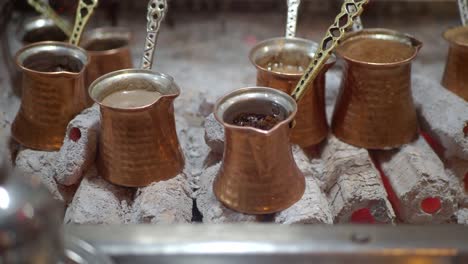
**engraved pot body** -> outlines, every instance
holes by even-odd
[[[267,64],[272,61],[278,60],[290,65],[297,65],[306,70],[318,47],[317,43],[307,40],[299,38],[273,38],[258,43],[251,51],[249,56],[251,61],[257,69],[257,85],[274,88],[290,94],[296,86],[302,75],[302,72],[291,72],[287,73],[273,70],[268,68]],[[291,139],[292,143],[305,147],[315,145],[321,142],[328,135],[328,127],[325,109],[325,75],[328,69],[333,66],[336,60],[334,55],[332,56],[309,88],[305,95],[298,104],[298,109],[296,117],[296,124],[291,133]]]
[[[448,29],[443,35],[446,41],[448,41],[450,45],[443,77],[442,81],[442,85],[449,90],[468,101],[468,75],[466,72],[466,68],[468,64],[468,39],[466,36],[468,33],[468,26],[465,26]]]
[[[20,108],[12,125],[12,136],[16,141],[29,148],[41,150],[57,150],[61,147],[69,121],[86,108],[86,100],[87,94],[84,85],[84,74],[89,60],[85,51],[80,48],[61,42],[52,42],[46,41],[29,45],[21,49],[16,55],[15,62],[22,72],[22,98]],[[73,71],[65,70],[40,70],[43,65],[52,63],[61,64],[67,64],[74,69]]]
[[[398,147],[415,139],[418,133],[418,123],[411,91],[411,62],[416,56],[422,44],[417,40],[410,36],[386,29],[368,29],[348,34],[341,45],[345,45],[349,41],[384,40],[393,43],[408,45],[410,53],[402,59],[397,59],[390,62],[373,62],[374,58],[355,59],[345,50],[337,49],[337,55],[344,59],[344,71],[339,95],[335,107],[332,123],[332,131],[341,140],[355,146],[371,149],[382,149]],[[377,52],[383,56],[387,56],[389,54]]]
[[[98,169],[101,175],[110,182],[118,185],[130,187],[143,187],[155,182],[172,178],[179,174],[184,169],[184,158],[179,143],[176,132],[173,101],[181,92],[171,76],[147,70],[129,69],[109,73],[99,78],[90,85],[89,92],[91,98],[100,105],[101,115],[101,129],[99,140],[98,161]],[[129,89],[146,89],[153,90],[161,94],[161,97],[150,104],[141,107],[129,108],[117,108],[103,104],[102,100],[108,95],[114,92]]]
[[[277,212],[288,208],[300,199],[304,193],[305,185],[304,177],[298,168],[293,157],[290,142],[290,133],[293,120],[296,114],[296,103],[291,97],[280,91],[271,88],[261,87],[238,89],[221,98],[217,103],[214,111],[216,119],[225,127],[225,140],[224,153],[221,167],[214,182],[214,192],[216,196],[225,206],[239,212],[251,214],[267,214]],[[233,118],[240,113],[247,111],[253,113],[268,114],[281,108],[285,115],[285,119],[277,124],[271,129],[267,131],[255,128],[232,125]]]
[[[103,75],[115,71],[123,69],[128,69],[133,67],[130,48],[131,34],[129,29],[110,27],[104,27],[85,32],[82,40],[80,44],[87,51],[90,58],[90,62],[86,74],[86,79],[85,83],[87,88],[94,80]],[[92,101],[90,98],[90,102],[92,105]]]

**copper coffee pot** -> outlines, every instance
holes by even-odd
[[[20,108],[12,125],[12,137],[26,147],[41,150],[57,150],[62,145],[68,123],[72,118],[86,107],[86,93],[84,87],[84,73],[89,60],[85,51],[75,46],[61,42],[41,42],[23,47],[16,55],[16,64],[22,71],[22,98]]]
[[[341,11],[326,34],[304,74],[292,92],[291,96],[279,90],[265,87],[253,87],[236,90],[219,99],[215,106],[214,113],[216,118],[225,128],[225,143],[222,164],[213,185],[215,196],[226,206],[239,212],[253,214],[266,214],[280,211],[285,209],[301,199],[305,186],[304,178],[297,166],[292,155],[290,140],[290,131],[294,124],[294,120],[297,110],[296,102],[302,98],[316,78],[325,66],[333,50],[338,44],[346,29],[352,25],[353,19],[361,13],[368,0],[345,0],[342,6]],[[264,118],[262,122],[276,120],[269,126],[252,126],[249,122],[258,118]]]
[[[466,73],[466,62],[468,59],[468,27],[466,23],[468,19],[468,8],[466,0],[458,0],[462,24],[462,26],[451,28],[444,32],[443,37],[449,44],[449,49],[442,81],[442,85],[449,90],[468,101],[468,76]]]
[[[332,123],[332,131],[340,140],[356,146],[371,149],[379,149],[394,148],[410,142],[418,136],[418,124],[416,112],[411,93],[411,62],[416,56],[422,45],[420,41],[411,36],[387,29],[367,29],[347,34],[336,52],[345,62],[340,94],[336,103]]]
[[[98,169],[102,177],[117,185],[132,187],[141,187],[149,185],[153,182],[170,179],[180,173],[184,166],[184,159],[176,133],[173,102],[181,92],[170,76],[148,70],[128,69],[109,73],[97,79],[89,88],[89,93],[92,99],[100,105],[101,119],[98,154]],[[119,91],[131,91],[136,89],[142,89],[146,91],[159,93],[162,97],[140,107],[119,107],[108,105],[102,100],[108,95]]]
[[[181,172],[184,167],[184,158],[179,143],[176,132],[173,101],[181,92],[172,78],[168,75],[151,71],[154,51],[160,24],[165,15],[167,8],[166,0],[151,0],[148,5],[148,13],[147,38],[142,63],[142,69],[130,69],[111,72],[95,80],[89,88],[89,93],[92,99],[101,106],[101,129],[99,142],[98,167],[100,174],[109,181],[118,185],[133,187],[143,187],[155,182],[172,178]],[[112,95],[119,95],[118,101],[105,101]],[[137,92],[145,94],[137,98],[130,95]]]
[[[22,99],[20,109],[12,125],[12,137],[26,147],[41,150],[58,150],[62,145],[68,123],[73,117],[87,107],[87,95],[84,85],[84,74],[89,61],[87,53],[82,49],[75,46],[80,37],[83,30],[97,3],[97,0],[92,0],[90,4],[86,4],[84,0],[80,0],[73,32],[68,44],[61,42],[40,42],[26,46],[17,53],[15,60],[17,65],[22,71]]]
[[[110,27],[105,27],[103,28],[98,28],[84,33],[83,39],[79,45],[87,51],[90,58],[90,62],[87,70],[85,84],[88,88],[90,84],[99,77],[110,72],[133,67],[130,48],[131,34],[129,29]]]
[[[257,69],[257,85],[274,88],[290,94],[298,83],[304,71],[309,64],[318,48],[318,44],[312,41],[293,37],[287,38],[275,38],[266,40],[259,43],[251,50],[249,57],[251,61]],[[328,69],[332,67],[336,61],[335,56],[332,55],[308,89],[302,100],[298,104],[298,112],[296,118],[296,124],[291,133],[291,140],[293,144],[297,144],[302,147],[306,147],[320,143],[328,135],[328,127],[325,110],[325,75]],[[295,67],[294,71],[287,72],[271,69],[277,65],[270,65],[278,62],[286,65]]]
[[[296,102],[284,92],[266,87],[251,87],[237,90],[222,97],[216,104],[214,110],[215,118],[225,127],[225,145],[222,165],[214,183],[214,191],[217,198],[227,207],[243,213],[254,214],[265,214],[277,212],[289,207],[301,198],[305,189],[305,179],[294,161],[289,137],[294,118],[297,111]],[[271,129],[266,131],[251,127],[242,127],[233,125],[232,121],[239,114],[245,111],[260,114],[273,114],[281,116],[283,120]]]

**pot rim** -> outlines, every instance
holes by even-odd
[[[262,134],[267,136],[273,133],[280,127],[284,125],[292,124],[294,120],[297,113],[297,104],[295,100],[291,96],[284,92],[269,87],[255,86],[251,86],[247,87],[241,88],[231,91],[224,95],[216,101],[213,112],[216,120],[226,128],[241,131],[250,131]],[[238,94],[242,94],[255,91],[258,92],[266,91],[271,93],[275,93],[278,95],[283,97],[290,102],[293,108],[291,112],[288,113],[288,117],[283,120],[279,122],[272,128],[268,130],[264,130],[252,127],[244,127],[231,124],[228,123],[223,120],[223,117],[219,116],[218,110],[220,106],[225,100]]]
[[[442,37],[451,45],[454,45],[460,47],[468,47],[468,42],[464,43],[457,41],[453,40],[453,37],[449,36],[451,33],[454,34],[458,31],[465,31],[468,35],[468,26],[462,26],[464,25],[460,26],[457,26],[451,27],[447,29],[442,33]]]
[[[174,99],[180,95],[180,89],[174,80],[172,76],[162,73],[144,69],[131,68],[129,69],[124,69],[112,72],[106,74],[101,76],[91,83],[88,89],[88,93],[91,99],[97,104],[101,107],[106,109],[110,109],[114,111],[127,112],[132,112],[146,110],[151,107],[157,104],[160,100],[169,99]],[[173,90],[175,90],[165,94],[158,90],[159,93],[161,93],[161,97],[160,97],[153,102],[149,104],[143,106],[128,108],[121,108],[109,106],[104,104],[98,99],[96,95],[93,95],[93,91],[97,85],[105,80],[125,74],[146,74],[156,77],[153,82],[157,78],[161,79],[168,81],[172,87]]]
[[[309,45],[310,50],[309,54],[310,54],[309,58],[312,60],[313,56],[318,48],[319,44],[313,41],[307,39],[296,37],[289,37],[291,38],[283,37],[274,37],[276,38],[271,38],[263,40],[259,42],[250,50],[249,55],[249,60],[257,69],[274,75],[286,77],[295,77],[300,78],[304,73],[283,73],[269,70],[257,64],[254,59],[254,55],[260,50],[262,46],[271,46],[267,44],[272,44],[278,41],[292,42],[296,41],[297,42],[301,42],[304,44]],[[332,54],[326,63],[324,68],[327,69],[334,65],[336,62],[336,55]]]
[[[86,50],[89,54],[93,56],[114,54],[121,52],[130,48],[130,43],[133,39],[133,36],[129,28],[125,27],[99,27],[85,32],[83,37],[80,42],[79,46]],[[109,49],[98,51],[87,50],[85,47],[86,44],[92,40],[97,39],[101,36],[103,40],[104,39],[116,38],[115,36],[119,36],[118,38],[126,40],[126,44],[117,48]],[[110,37],[102,37],[107,35],[110,35]]]
[[[14,59],[16,64],[22,71],[32,73],[51,76],[78,76],[84,73],[86,69],[89,64],[90,60],[89,54],[83,49],[77,46],[68,43],[55,41],[42,41],[26,45],[16,52]],[[82,54],[85,60],[77,56],[73,56],[83,62],[83,66],[79,72],[62,71],[52,72],[44,72],[33,70],[28,68],[23,65],[24,60],[22,60],[20,64],[20,58],[23,53],[30,49],[36,48],[38,46],[60,46],[63,48],[73,50]]]
[[[403,60],[395,62],[388,62],[383,63],[379,62],[367,62],[351,58],[340,51],[339,46],[336,49],[336,54],[341,58],[347,61],[362,65],[375,66],[380,66],[391,67],[398,66],[409,63],[416,57],[419,51],[422,47],[423,43],[411,35],[404,33],[399,32],[395,30],[383,28],[370,28],[348,33],[341,42],[340,45],[342,45],[347,41],[359,38],[366,38],[363,36],[382,35],[389,36],[386,38],[373,38],[376,39],[392,40],[399,39],[405,39],[409,40],[405,44],[414,48],[413,54],[409,57]],[[403,41],[398,41],[401,43]]]

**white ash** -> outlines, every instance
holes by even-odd
[[[123,224],[127,222],[129,210],[128,206],[131,202],[133,194],[133,190],[129,188],[121,187],[111,184],[97,175],[97,171],[93,166],[85,175],[71,203],[67,209],[64,220],[65,224]]]
[[[196,199],[198,208],[203,217],[203,223],[226,223],[249,222],[256,222],[257,220],[256,216],[239,213],[230,209],[226,208],[216,197],[213,191],[213,183],[216,176],[220,168],[221,162],[204,170],[202,175],[200,177],[200,188],[194,195]]]
[[[446,174],[442,162],[427,143],[421,136],[417,141],[404,145],[397,151],[376,151],[375,154],[381,165],[383,171],[390,183],[399,203],[395,208],[399,217],[403,222],[413,224],[436,223],[446,223],[457,210],[461,189],[457,179]],[[439,198],[441,202],[441,209],[433,214],[424,212],[421,205],[425,198]]]
[[[324,173],[322,178],[334,219],[334,223],[345,223],[350,222],[352,214],[358,210],[368,208],[377,223],[394,223],[395,217],[394,211],[389,201],[378,171],[375,168],[366,149],[357,148],[340,141],[334,137],[328,138],[328,146],[329,150],[324,151],[323,155],[325,166]]]
[[[302,199],[289,208],[276,214],[275,219],[275,223],[288,224],[333,224],[333,219],[328,201],[318,185],[317,180],[312,176],[306,176],[306,189]]]
[[[204,124],[205,132],[205,136],[204,136],[206,144],[210,147],[213,152],[218,153],[223,153],[224,145],[224,127],[215,119],[214,114],[210,114],[205,120]]]
[[[463,208],[459,210],[458,210],[456,214],[458,224],[467,225],[468,225],[468,208]]]
[[[427,78],[421,75],[414,75],[412,82],[414,100],[417,107],[421,125],[425,131],[440,142],[445,148],[445,158],[457,157],[468,161],[468,137],[464,135],[463,129],[468,119],[468,102],[447,90],[436,81]]]
[[[35,175],[41,179],[41,181],[47,188],[53,196],[54,198],[67,204],[72,200],[74,193],[76,189],[76,186],[72,186],[68,187],[59,185],[54,178],[55,174],[55,171],[52,164],[57,159],[58,153],[54,152],[37,151],[28,149],[24,149],[19,152],[16,158],[16,167],[23,172],[30,175]]]
[[[57,159],[54,163],[56,172],[56,180],[61,184],[68,186],[78,183],[88,168],[93,165],[96,155],[97,143],[97,139],[99,131],[100,119],[100,115],[99,106],[96,104],[77,115],[68,125],[67,130],[62,147],[58,153]],[[80,137],[77,141],[70,138],[70,131],[73,130],[79,129]]]
[[[184,223],[190,223],[192,218],[192,209],[193,203],[191,191],[186,178],[185,174],[180,174],[175,177],[166,181],[155,182],[148,186],[143,188],[139,188],[132,206],[130,222],[137,224],[142,223],[161,224]]]

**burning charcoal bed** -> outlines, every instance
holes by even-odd
[[[219,5],[223,13],[206,18],[191,14],[185,17],[169,15],[161,27],[156,49],[153,71],[168,74],[150,73],[151,58],[148,54],[148,40],[155,45],[157,36],[145,35],[146,18],[135,13],[145,13],[145,5],[123,1],[119,9],[132,10],[119,14],[118,25],[127,27],[132,36],[125,45],[125,55],[131,50],[121,68],[142,64],[142,69],[128,69],[99,78],[89,86],[90,97],[82,98],[84,107],[67,123],[62,147],[46,151],[27,147],[15,141],[11,128],[17,112],[25,110],[17,91],[29,79],[18,81],[18,72],[7,63],[0,65],[2,91],[0,95],[0,137],[8,140],[9,161],[22,173],[37,176],[56,201],[63,206],[60,217],[64,224],[66,234],[82,238],[112,257],[118,263],[149,263],[153,257],[181,257],[181,263],[189,263],[190,256],[213,256],[210,263],[226,253],[225,263],[243,263],[235,257],[245,257],[245,263],[255,263],[246,252],[261,255],[259,263],[275,263],[283,256],[307,259],[309,253],[320,258],[336,253],[336,261],[343,261],[354,254],[361,256],[353,261],[370,261],[363,256],[377,248],[375,262],[387,247],[408,249],[407,255],[453,257],[457,252],[418,252],[431,239],[430,249],[454,248],[468,256],[466,237],[459,240],[454,234],[465,234],[468,223],[468,102],[441,84],[448,47],[439,34],[458,21],[452,14],[437,23],[426,17],[421,18],[425,26],[394,20],[383,21],[372,16],[363,18],[365,28],[383,26],[412,34],[424,43],[388,30],[369,30],[372,34],[397,36],[400,46],[415,48],[418,57],[391,59],[413,61],[413,67],[399,71],[413,104],[415,127],[406,127],[411,139],[402,144],[375,147],[359,146],[366,139],[388,130],[388,138],[392,138],[403,112],[387,114],[376,132],[363,131],[361,136],[353,129],[353,139],[344,137],[337,124],[357,117],[343,115],[343,88],[378,85],[392,85],[368,69],[368,75],[360,81],[353,80],[354,65],[349,66],[337,51],[313,84],[315,95],[306,94],[320,109],[309,109],[289,122],[289,117],[296,114],[296,98],[293,89],[301,86],[301,74],[293,72],[268,77],[249,54],[263,40],[284,34],[283,26],[274,14],[242,14],[225,12],[231,4]],[[237,179],[227,179],[220,188],[215,183],[226,170],[224,157],[239,147],[229,142],[233,137],[255,153],[252,157],[244,153],[235,157],[259,165],[256,174],[264,169],[274,175],[276,166],[287,164],[300,178],[279,179],[276,186],[292,184],[287,194],[293,202],[284,207],[242,208],[247,202],[227,187]],[[121,86],[118,74],[129,74],[155,74],[150,78],[146,76],[138,83],[151,88],[151,81],[160,78],[164,90],[150,91],[138,98],[156,101],[165,96],[172,97],[157,118],[131,117],[133,109],[104,104],[104,99]],[[2,34],[2,54],[6,62],[12,63],[12,57],[23,45],[19,31],[28,20],[15,13]],[[247,103],[235,109],[236,90],[252,90],[256,81],[280,86],[251,107]],[[318,42],[329,23],[329,19],[311,19],[301,16],[297,35]],[[309,114],[323,125],[312,141],[302,140],[297,122]],[[152,153],[151,142],[161,145],[162,139],[146,141],[155,127],[168,146],[157,149],[163,155],[153,160],[140,159],[132,164],[129,159]],[[142,171],[146,181],[117,181],[104,166],[113,167],[113,175],[122,170]],[[295,131],[294,139],[283,148],[270,139],[284,126]],[[90,29],[108,23],[106,16],[95,15],[90,21]],[[227,252],[208,246],[216,239],[229,244],[231,251]],[[394,93],[381,93],[371,99],[397,100]],[[277,160],[265,164],[258,155],[263,151]],[[374,104],[367,96],[373,91],[361,93],[361,103]],[[188,7],[175,0],[171,2],[179,13]],[[255,189],[263,182],[251,180],[243,187]],[[116,145],[131,142],[126,146],[109,152],[111,140]],[[217,8],[210,0],[193,6]],[[84,71],[77,82],[92,83]],[[244,242],[252,243],[255,249],[236,248]],[[122,124],[138,124],[144,129],[129,129]],[[155,91],[158,99],[143,98]],[[292,92],[291,101],[281,99]],[[273,201],[285,193],[277,191]],[[335,243],[338,250],[326,248]],[[164,159],[172,156],[169,166]],[[311,9],[309,0],[303,7]],[[380,53],[379,58],[392,57]],[[130,152],[114,154],[123,149]],[[284,148],[291,151],[282,156]],[[157,119],[169,113],[169,118]],[[314,239],[324,239],[322,245]],[[225,199],[230,195],[238,200]],[[291,242],[286,236],[291,231]],[[159,19],[162,12],[152,18]],[[296,248],[288,248],[288,242]]]

